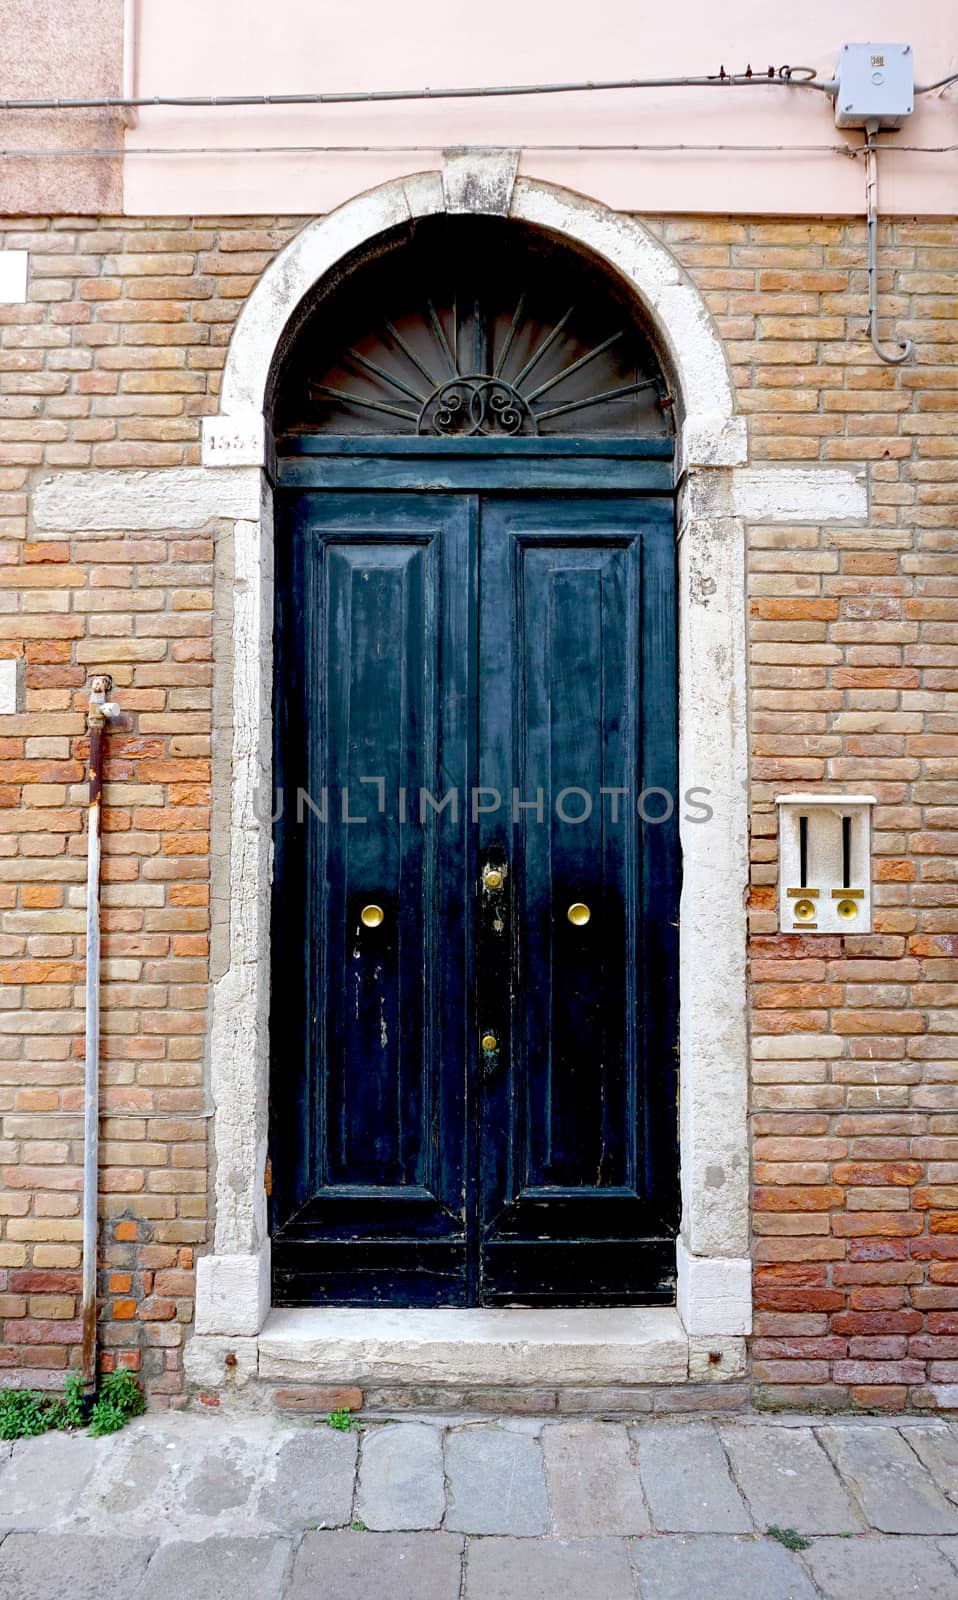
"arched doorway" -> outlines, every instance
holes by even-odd
[[[272,386],[276,459],[274,777],[278,792],[272,913],[271,1112],[273,1303],[408,1306],[661,1304],[674,1299],[678,1188],[676,1109],[679,896],[676,621],[671,398],[650,334],[619,278],[562,240],[509,219],[439,215],[394,229],[318,284],[288,328]]]

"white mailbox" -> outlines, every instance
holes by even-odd
[[[781,932],[864,933],[871,932],[871,807],[876,803],[874,796],[809,793],[796,793],[777,796],[779,811],[779,924]]]

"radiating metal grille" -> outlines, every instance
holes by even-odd
[[[278,436],[306,432],[500,438],[541,435],[666,435],[670,430],[670,397],[654,351],[622,289],[591,262],[525,227],[497,219],[435,218],[353,272],[318,302],[293,343],[277,386],[276,423]]]

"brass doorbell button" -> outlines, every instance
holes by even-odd
[[[591,919],[591,909],[584,903],[577,902],[570,905],[567,912],[569,922],[578,927],[585,926]]]
[[[384,919],[383,909],[377,904],[368,904],[361,909],[360,920],[364,926],[371,929],[379,927]]]
[[[778,824],[778,925],[781,932],[842,935],[870,933],[872,926],[872,811],[878,800],[872,794],[814,791],[777,794]]]
[[[484,870],[483,881],[485,887],[490,890],[497,890],[502,887],[503,881],[503,874],[499,869],[488,867]]]

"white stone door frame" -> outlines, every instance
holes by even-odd
[[[705,302],[670,253],[640,222],[554,186],[516,176],[515,152],[450,152],[442,170],[384,184],[305,227],[268,267],[238,318],[228,353],[218,415],[204,420],[203,467],[195,470],[196,498],[206,515],[236,515],[232,631],[234,647],[230,787],[228,967],[213,987],[209,1061],[216,1161],[214,1251],[197,1262],[196,1335],[256,1339],[270,1310],[270,1248],[264,1180],[268,1127],[271,838],[256,796],[270,793],[272,750],[272,487],[266,472],[271,377],[285,329],[320,278],[382,233],[413,218],[444,212],[509,215],[585,247],[611,267],[632,289],[651,328],[676,397],[680,622],[680,790],[705,789],[713,815],[707,823],[682,820],[683,877],[680,942],[680,1142],[682,1218],[677,1250],[679,1316],[687,1338],[738,1339],[751,1328],[745,940],[748,845],[744,521],[862,517],[865,493],[855,469],[749,469],[745,418],[738,416],[724,352]]]

